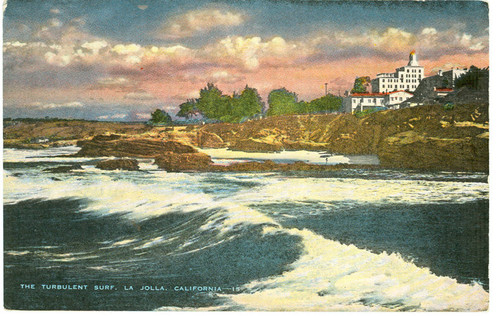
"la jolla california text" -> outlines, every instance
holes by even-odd
[[[196,285],[187,286],[187,285],[123,285],[105,284],[98,284],[94,285],[84,284],[45,284],[20,284],[20,288],[24,290],[38,290],[73,291],[84,291],[88,290],[99,291],[117,291],[121,290],[126,291],[163,291],[186,292],[236,292],[241,291],[239,287]]]

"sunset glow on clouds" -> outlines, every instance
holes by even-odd
[[[271,89],[283,87],[298,93],[301,99],[310,100],[324,94],[324,83],[328,83],[331,93],[338,94],[350,89],[356,76],[374,76],[380,72],[391,72],[398,67],[406,64],[409,52],[415,49],[427,75],[453,67],[488,66],[489,37],[488,32],[487,8],[483,3],[415,4],[396,3],[383,7],[370,4],[351,4],[330,2],[319,5],[307,5],[294,2],[257,1],[249,3],[196,1],[192,2],[139,1],[134,6],[128,1],[110,1],[45,1],[41,3],[9,1],[4,20],[4,116],[51,116],[114,120],[144,119],[156,108],[162,108],[175,115],[181,102],[198,96],[197,92],[209,82],[213,82],[227,94],[242,90],[247,84],[258,89],[264,101]],[[417,22],[408,22],[408,16],[415,16]]]

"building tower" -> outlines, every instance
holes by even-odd
[[[391,73],[379,73],[376,78],[371,81],[372,85],[372,91],[376,93],[385,93],[397,91],[405,91],[412,92],[416,90],[421,81],[424,77],[424,67],[419,65],[415,51],[416,50],[410,51],[408,65],[397,68],[395,72]]]
[[[417,57],[415,51],[416,50],[412,50],[410,53],[409,57],[409,61],[408,66],[419,66],[417,59]]]

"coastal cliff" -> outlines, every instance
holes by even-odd
[[[378,154],[382,166],[393,168],[405,168],[435,170],[451,170],[488,171],[489,116],[487,104],[456,105],[453,109],[445,109],[443,105],[433,105],[377,112],[362,118],[358,118],[350,114],[297,115],[293,116],[273,117],[237,124],[213,124],[204,126],[200,132],[218,136],[230,149],[249,151],[278,151],[283,149],[292,150],[324,150],[338,154]],[[210,147],[210,144],[199,142],[199,147]]]
[[[95,122],[75,123],[37,123],[31,127],[27,123],[4,126],[5,147],[42,146],[58,145],[58,142],[43,144],[27,144],[28,137],[48,137],[58,131],[64,131],[64,142],[75,142],[81,149],[76,156],[97,157],[101,156],[154,158],[169,170],[187,170],[179,165],[189,162],[188,170],[208,170],[221,171],[219,167],[211,167],[210,158],[200,154],[195,148],[225,148],[253,152],[275,152],[283,150],[309,150],[326,151],[337,154],[371,154],[379,157],[381,167],[430,170],[471,171],[489,171],[489,117],[487,104],[477,104],[457,105],[450,109],[438,104],[403,109],[382,111],[361,117],[349,114],[318,114],[269,117],[237,124],[223,123],[192,126],[158,127]],[[91,135],[106,130],[108,135]],[[257,169],[270,169],[255,165]],[[247,164],[244,169],[253,168]]]

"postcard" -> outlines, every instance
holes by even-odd
[[[8,0],[3,13],[3,132],[4,310],[141,311],[486,311],[489,307],[489,3],[482,1],[393,1],[193,0],[56,0],[36,1]]]

